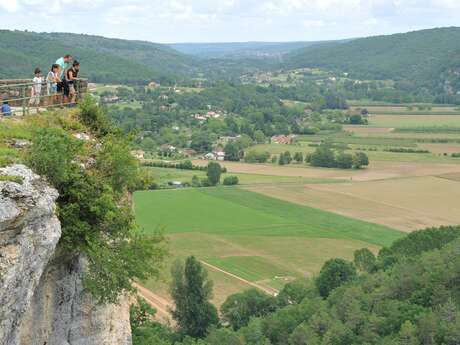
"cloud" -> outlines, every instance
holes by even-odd
[[[84,33],[92,33],[106,36],[166,42],[179,41],[237,41],[260,40],[270,41],[289,40],[316,40],[363,36],[406,31],[427,27],[457,25],[460,20],[460,0],[218,0],[62,0],[0,0],[0,21],[2,28],[15,29],[26,29],[38,31],[70,31]]]
[[[17,11],[18,9],[18,4],[17,0],[0,0],[0,9],[6,10],[8,12],[13,13]]]

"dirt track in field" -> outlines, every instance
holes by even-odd
[[[173,324],[172,316],[171,315],[170,310],[173,306],[173,304],[158,295],[153,293],[153,292],[137,283],[133,283],[133,286],[138,290],[138,295],[144,299],[153,307],[158,311],[155,316],[158,321],[164,324]]]
[[[261,290],[267,293],[267,294],[274,295],[278,293],[278,290],[268,287],[260,285],[254,282],[249,281],[231,273],[221,269],[218,267],[210,264],[204,261],[200,261],[203,265],[209,268],[219,272],[225,274],[242,282],[248,285]]]

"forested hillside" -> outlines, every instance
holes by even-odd
[[[0,34],[0,48],[2,55],[0,62],[0,78],[13,78],[32,77],[34,68],[38,66],[46,72],[55,60],[67,53],[71,54],[82,63],[82,72],[84,76],[88,77],[94,82],[129,82],[148,81],[153,79],[160,80],[166,78],[173,79],[175,75],[183,75],[189,73],[193,64],[193,58],[184,55],[166,46],[149,42],[112,39],[96,36],[61,33],[39,33],[2,30]]]
[[[179,333],[143,318],[142,310],[133,308],[131,318],[133,333],[133,343],[137,345],[159,344],[164,345],[346,345],[458,345],[460,337],[459,284],[460,255],[459,229],[454,227],[416,231],[387,248],[383,248],[377,257],[367,249],[355,251],[353,263],[342,259],[332,259],[326,262],[317,277],[310,279],[305,278],[290,283],[275,297],[252,290],[230,296],[221,308],[221,325],[215,320],[208,320],[209,327],[204,335],[196,336],[192,333],[202,324],[186,329],[179,323]],[[200,308],[209,307],[204,302]]]
[[[325,43],[326,42],[251,42],[217,43],[182,43],[170,44],[169,46],[185,54],[195,55],[200,57],[209,58],[230,58],[253,57],[277,57],[303,48],[315,46]],[[337,44],[341,41],[334,41],[329,44]]]
[[[403,81],[440,89],[449,88],[449,84],[458,84],[457,69],[460,56],[460,28],[452,27],[417,31],[408,33],[357,39],[334,46],[312,47],[293,52],[288,59],[288,65],[293,68],[308,67],[318,67],[341,71],[350,73],[350,77],[365,79],[389,79]]]

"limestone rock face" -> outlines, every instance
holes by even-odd
[[[129,302],[127,298],[121,300],[119,305],[98,305],[88,293],[84,293],[82,285],[82,276],[85,270],[85,260],[80,256],[69,258],[56,254],[46,269],[34,294],[31,305],[24,316],[20,327],[18,344],[27,345],[131,345],[131,333],[129,319]]]
[[[55,203],[58,193],[43,180],[22,164],[0,169],[0,181],[5,180],[2,176],[22,178],[22,183],[4,181],[0,183],[0,345],[131,345],[131,332],[129,322],[129,302],[126,298],[117,305],[98,305],[89,294],[84,292],[82,278],[86,268],[85,260],[81,256],[58,252],[56,247],[61,235],[61,227],[55,212]]]
[[[0,169],[0,175],[22,179],[22,184],[11,182],[0,182],[0,344],[14,344],[14,338],[22,317],[28,307],[43,272],[54,252],[61,234],[60,224],[55,214],[55,200],[59,194],[25,166],[17,165],[11,167]]]

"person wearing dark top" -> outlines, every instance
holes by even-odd
[[[78,79],[78,75],[80,68],[80,64],[78,61],[74,61],[72,67],[67,70],[66,73],[66,80],[69,87],[68,90],[69,94],[67,96],[71,97],[70,98],[70,103],[73,104],[77,101],[76,100],[77,95],[75,85]]]

